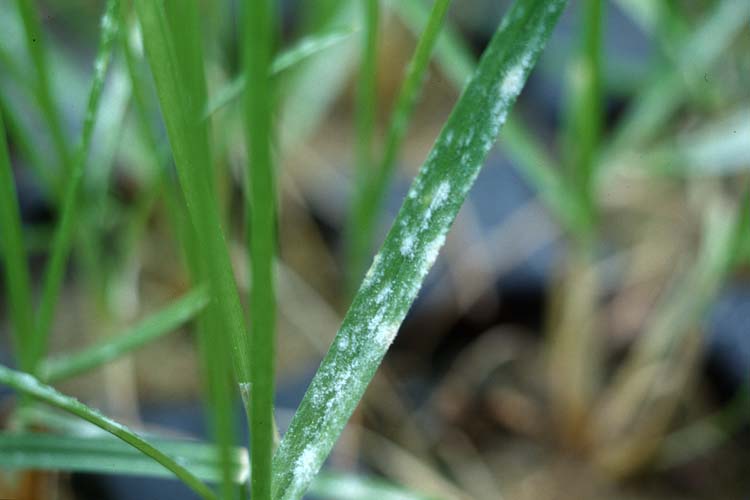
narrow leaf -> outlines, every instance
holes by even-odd
[[[213,492],[175,458],[170,456],[141,437],[125,426],[104,416],[97,411],[85,405],[74,398],[64,395],[53,388],[43,384],[30,374],[12,370],[0,364],[0,383],[7,385],[22,394],[36,398],[46,403],[69,412],[97,426],[113,435],[165,467],[203,498],[212,500],[216,497]]]
[[[29,342],[33,335],[34,325],[28,264],[23,238],[19,208],[6,140],[6,134],[2,115],[0,112],[0,248],[2,252],[5,287],[10,306],[14,346],[19,363],[24,369],[28,369],[30,361]]]
[[[356,30],[350,29],[338,29],[302,38],[292,47],[280,53],[273,61],[270,68],[270,75],[276,75],[288,69],[302,61],[331,47],[348,38]],[[244,91],[247,85],[245,74],[243,73],[219,89],[214,97],[209,100],[203,118],[207,118],[232,101],[239,97]]]
[[[382,247],[359,290],[329,351],[323,361],[274,457],[274,499],[298,499],[306,491],[361,398],[413,301],[444,240],[445,236],[495,140],[510,108],[520,92],[566,2],[562,0],[544,1],[516,2],[504,19],[485,52],[474,76],[460,98],[414,183]]]
[[[78,217],[79,194],[85,166],[88,155],[100,98],[111,55],[113,44],[119,24],[117,18],[118,0],[108,0],[101,22],[101,32],[98,50],[94,65],[94,74],[89,94],[80,142],[77,148],[71,171],[67,173],[64,193],[60,210],[59,220],[53,239],[51,256],[45,272],[41,300],[38,313],[32,352],[32,370],[36,370],[39,361],[46,351],[48,339],[64,276],[65,265],[68,258]]]
[[[274,265],[276,246],[276,202],[272,142],[272,88],[269,74],[275,25],[274,1],[269,0],[246,0],[243,5],[244,16],[243,27],[244,71],[251,89],[245,96],[245,121],[246,141],[249,151],[247,169],[246,223],[251,271],[250,309],[251,343],[251,391],[243,391],[243,397],[250,397],[251,450],[253,466],[251,481],[251,497],[257,500],[269,500],[271,493],[271,462],[274,446],[275,340],[276,316]]]
[[[352,272],[358,277],[364,266],[371,247],[376,224],[389,183],[393,175],[397,157],[406,134],[409,122],[425,77],[433,49],[451,0],[437,0],[433,5],[427,24],[419,39],[415,52],[407,68],[406,75],[395,104],[389,123],[384,152],[374,171],[366,173],[366,178],[357,187],[353,203],[353,212],[350,222],[349,234],[351,235]]]
[[[147,317],[137,324],[78,353],[67,355],[61,355],[45,361],[40,368],[40,378],[49,383],[70,377],[98,367],[127,354],[173,331],[180,326],[191,319],[205,307],[208,302],[207,290],[202,286],[184,296],[167,307]]]
[[[137,449],[124,442],[105,435],[100,437],[66,436],[47,434],[0,434],[0,448],[3,452],[0,456],[0,467],[8,469],[22,469],[27,468],[154,477],[175,478],[173,473]],[[221,466],[217,459],[214,445],[207,443],[158,439],[150,439],[153,445],[168,455],[179,458],[179,462],[193,475],[203,481],[218,482],[222,479]],[[249,469],[247,453],[244,448],[234,448],[232,453],[234,470],[234,481],[240,484],[247,480]]]

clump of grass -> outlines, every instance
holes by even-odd
[[[51,133],[60,165],[59,220],[51,246],[38,311],[34,309],[23,233],[6,140],[5,121],[0,120],[0,231],[18,371],[0,365],[0,381],[24,396],[73,414],[120,439],[66,437],[25,432],[0,436],[0,465],[112,472],[102,457],[115,452],[121,472],[177,477],[202,497],[228,499],[247,495],[248,481],[253,499],[300,499],[308,490],[330,496],[357,493],[375,498],[423,498],[393,486],[356,477],[319,472],[367,388],[407,314],[489,152],[499,136],[525,176],[570,234],[575,249],[567,259],[564,293],[548,344],[550,366],[561,384],[550,383],[563,435],[593,443],[592,460],[619,475],[630,474],[655,453],[652,435],[664,433],[678,399],[665,399],[653,379],[642,385],[639,373],[654,366],[674,381],[673,393],[683,386],[699,345],[692,328],[717,294],[723,279],[750,256],[750,195],[746,194],[738,216],[717,202],[709,213],[695,266],[669,292],[604,395],[596,383],[601,356],[591,349],[599,290],[595,266],[601,207],[598,197],[610,166],[655,136],[689,92],[678,71],[702,71],[712,64],[748,17],[738,0],[723,0],[695,33],[675,29],[675,37],[687,40],[674,68],[658,71],[612,137],[603,137],[602,1],[585,1],[580,46],[573,61],[562,140],[562,170],[518,118],[505,122],[567,1],[518,0],[507,13],[481,59],[475,62],[455,32],[442,29],[450,0],[391,2],[391,7],[420,35],[389,120],[382,152],[375,147],[376,69],[381,1],[362,0],[362,46],[356,105],[356,179],[348,228],[348,285],[355,294],[341,326],[280,443],[274,425],[277,227],[276,172],[278,151],[299,131],[277,130],[276,105],[286,90],[290,98],[279,107],[282,126],[300,97],[318,91],[322,102],[332,97],[302,77],[324,73],[326,52],[352,32],[331,26],[352,10],[348,2],[330,1],[313,14],[315,30],[292,49],[275,57],[276,16],[272,0],[242,2],[242,65],[237,79],[208,99],[201,13],[197,0],[134,1],[145,51],[178,177],[177,188],[170,183],[167,153],[150,121],[148,99],[134,44],[121,33],[122,44],[115,46],[116,34],[129,24],[127,6],[107,0],[79,146],[69,154],[50,88],[48,64],[32,2],[17,0],[36,76],[35,95]],[[190,292],[131,327],[75,353],[49,358],[46,347],[83,204],[82,182],[109,60],[121,46],[132,86],[138,127],[156,177],[127,217],[131,245],[143,229],[154,204],[163,194],[194,285]],[[47,385],[100,367],[171,332],[195,318],[206,403],[214,444],[175,443],[141,435]],[[382,205],[432,55],[462,93],[411,187],[388,234],[361,283]],[[250,287],[249,318],[247,323],[235,279],[213,167],[215,159],[209,132],[215,111],[241,94],[248,162],[243,172],[245,228]],[[62,432],[69,423],[43,407],[22,406],[16,419],[24,425],[40,415],[48,427]],[[0,99],[10,134],[29,160],[35,156],[28,132]],[[238,395],[244,403],[251,445],[236,449],[232,405]],[[279,70],[310,62],[285,88],[276,81]],[[83,261],[99,259],[89,235],[83,235]],[[321,115],[317,101],[308,116],[299,116],[300,131]],[[660,160],[672,153],[657,145],[652,156]],[[96,274],[104,267],[92,263],[88,274]],[[42,160],[32,161],[42,173]]]

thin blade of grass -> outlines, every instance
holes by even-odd
[[[113,435],[163,466],[203,498],[212,500],[216,498],[215,494],[190,471],[182,465],[177,460],[153,445],[125,426],[105,416],[75,399],[59,392],[53,388],[43,384],[30,374],[12,370],[0,364],[0,383],[9,386],[21,394],[32,397],[73,414],[97,426]]]
[[[66,436],[50,434],[1,434],[0,439],[0,467],[6,470],[30,469],[161,478],[174,478],[174,474],[138,450],[119,440],[106,436]],[[427,496],[409,491],[384,481],[336,472],[323,472],[311,485],[311,494],[333,500],[431,500]],[[214,446],[209,443],[151,437],[150,442],[169,456],[178,457],[182,465],[196,477],[205,482],[215,483],[222,480],[221,465],[216,459]],[[249,476],[249,462],[247,449],[234,447],[231,451],[234,484],[243,484]]]
[[[0,438],[0,449],[4,450],[0,457],[0,467],[7,469],[40,469],[153,477],[174,478],[174,473],[167,469],[139,450],[122,441],[106,436],[67,436],[48,434],[2,434]],[[180,463],[198,479],[208,482],[218,482],[222,480],[221,465],[216,459],[215,447],[208,443],[150,438],[150,442],[157,448],[172,457],[179,458]],[[235,447],[232,451],[233,475],[234,482],[240,484],[247,480],[249,473],[249,464],[246,449]]]
[[[41,379],[48,383],[54,382],[77,375],[96,368],[125,355],[173,331],[202,311],[209,301],[207,290],[203,287],[199,287],[163,309],[145,318],[137,324],[78,353],[57,356],[43,362],[39,370]]]
[[[606,162],[624,151],[642,145],[648,138],[653,137],[666,122],[685,98],[691,83],[703,79],[716,61],[742,28],[747,26],[750,12],[744,0],[723,0],[717,4],[698,27],[692,30],[692,36],[684,42],[677,57],[677,63],[666,68],[659,68],[652,82],[636,95],[634,102],[614,131],[602,159]]]
[[[427,24],[419,39],[414,53],[406,71],[406,75],[397,98],[389,123],[384,152],[381,160],[374,171],[366,173],[366,178],[363,183],[358,184],[353,203],[353,214],[350,220],[352,226],[349,230],[352,239],[351,244],[352,262],[357,263],[365,263],[372,244],[376,222],[386,194],[389,182],[393,176],[397,156],[403,142],[419,93],[423,84],[433,49],[451,0],[437,0],[433,5]],[[356,276],[360,276],[362,270],[358,268],[352,270]]]
[[[199,124],[202,107],[197,109],[182,66],[177,53],[164,7],[159,3],[146,0],[136,0],[135,4],[141,24],[146,53],[155,82],[181,186],[187,206],[191,223],[198,238],[195,242],[201,264],[205,269],[211,302],[219,309],[225,327],[223,331],[231,340],[232,360],[238,383],[250,382],[250,359],[249,338],[245,334],[242,312],[213,188],[211,164],[207,133],[204,124]]]
[[[270,75],[276,75],[313,56],[345,40],[354,33],[355,29],[335,29],[320,34],[312,35],[302,38],[292,47],[282,52],[275,57],[269,69]],[[216,95],[208,101],[203,118],[207,118],[232,101],[242,95],[247,85],[244,72],[217,91]]]
[[[357,194],[366,191],[372,170],[375,166],[373,160],[373,143],[376,120],[377,92],[377,51],[380,9],[378,0],[361,0],[364,29],[362,33],[361,54],[355,98],[355,134],[356,138],[354,156],[355,178],[352,204],[355,208],[351,213],[346,229],[347,255],[347,270],[346,275],[348,290],[353,294],[366,265],[367,249],[362,249],[362,231],[367,229],[358,225],[360,221],[357,212]]]
[[[64,276],[65,265],[69,255],[78,216],[79,194],[85,166],[89,151],[91,139],[105,77],[111,56],[112,48],[119,24],[117,18],[118,0],[108,0],[101,22],[101,32],[98,50],[94,65],[94,75],[90,89],[80,142],[76,152],[71,171],[66,173],[65,188],[59,213],[59,220],[53,239],[51,256],[45,271],[41,299],[39,306],[33,344],[31,351],[31,361],[32,372],[36,372],[39,362],[46,352],[48,339]]]
[[[269,0],[249,0],[243,3],[243,27],[244,71],[251,91],[245,94],[245,129],[248,148],[246,216],[251,275],[250,306],[251,348],[251,384],[243,393],[243,397],[250,398],[250,428],[253,469],[251,479],[251,495],[253,499],[266,500],[271,498],[271,461],[274,447],[275,339],[276,317],[274,262],[276,250],[276,203],[272,141],[272,107],[273,99],[270,73],[275,22],[274,3]]]
[[[75,159],[68,145],[68,141],[64,134],[61,116],[53,98],[49,75],[48,62],[45,49],[45,44],[40,23],[31,0],[17,0],[17,7],[24,26],[24,32],[26,39],[26,45],[31,56],[37,79],[34,88],[35,93],[46,122],[50,129],[54,146],[58,156],[62,170],[59,174],[60,183],[57,187],[57,194],[62,196],[65,191],[65,178],[73,173],[75,167],[74,163]]]
[[[22,369],[30,369],[30,342],[33,337],[34,325],[28,262],[23,239],[21,218],[6,139],[6,133],[3,118],[0,113],[0,248],[2,252],[5,288],[8,297],[12,330],[12,337],[17,359]]]
[[[298,499],[306,491],[361,398],[418,292],[423,280],[436,258],[446,234],[497,137],[508,112],[521,90],[566,2],[562,0],[539,1],[517,2],[505,17],[485,52],[473,78],[464,91],[413,184],[389,233],[357,293],[337,335],[305,395],[274,457],[273,499]]]

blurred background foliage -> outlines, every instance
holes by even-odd
[[[370,471],[439,498],[515,499],[590,498],[741,498],[750,491],[748,418],[750,414],[750,190],[750,7],[745,0],[582,0],[571,2],[520,98],[393,347],[330,460],[334,468]],[[278,3],[281,25],[277,47],[283,50],[310,33],[337,33],[334,43],[275,75],[279,209],[278,322],[278,415],[284,428],[348,307],[345,230],[354,179],[354,108],[361,24],[356,1],[285,0]],[[188,292],[189,279],[177,238],[175,174],[151,79],[129,2],[123,2],[123,20],[92,138],[70,262],[51,334],[52,353],[72,352],[117,333]],[[40,28],[30,44],[15,2],[0,0],[0,105],[12,159],[34,289],[38,289],[59,208],[62,182],[83,122],[103,2],[91,0],[35,1]],[[206,433],[200,403],[199,363],[189,325],[97,370],[59,382],[61,389],[136,427],[189,435]],[[376,227],[373,254],[509,1],[454,0]],[[209,115],[215,175],[240,290],[247,292],[241,173],[246,156],[240,106],[232,100]],[[388,117],[430,3],[419,0],[382,1],[376,71],[375,150],[381,151]],[[185,488],[170,481],[33,473],[9,489],[30,498],[141,498],[149,485],[158,484],[161,498],[185,498]],[[236,1],[201,1],[209,95],[214,100],[239,74]],[[8,317],[0,308],[0,362],[12,365]],[[48,76],[40,79],[35,60],[40,49]],[[11,405],[1,387],[0,424]]]

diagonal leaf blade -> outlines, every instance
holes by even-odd
[[[48,383],[58,381],[84,372],[93,369],[127,354],[173,331],[182,324],[193,318],[197,314],[204,309],[208,302],[207,290],[203,287],[198,287],[165,308],[147,317],[137,324],[121,333],[106,339],[78,353],[54,357],[42,363],[40,370],[40,378]]]
[[[0,383],[7,385],[23,395],[33,397],[51,405],[71,413],[101,428],[131,446],[160,464],[206,500],[216,498],[214,493],[196,476],[176,459],[159,449],[125,426],[105,416],[75,399],[59,392],[53,388],[40,382],[33,376],[23,372],[19,372],[0,365]]]
[[[474,76],[463,93],[413,184],[389,233],[361,286],[328,353],[322,362],[274,457],[273,499],[298,499],[306,491],[361,398],[413,301],[444,240],[445,236],[479,171],[527,77],[566,4],[565,0],[541,1],[516,2],[505,17],[485,52]]]

